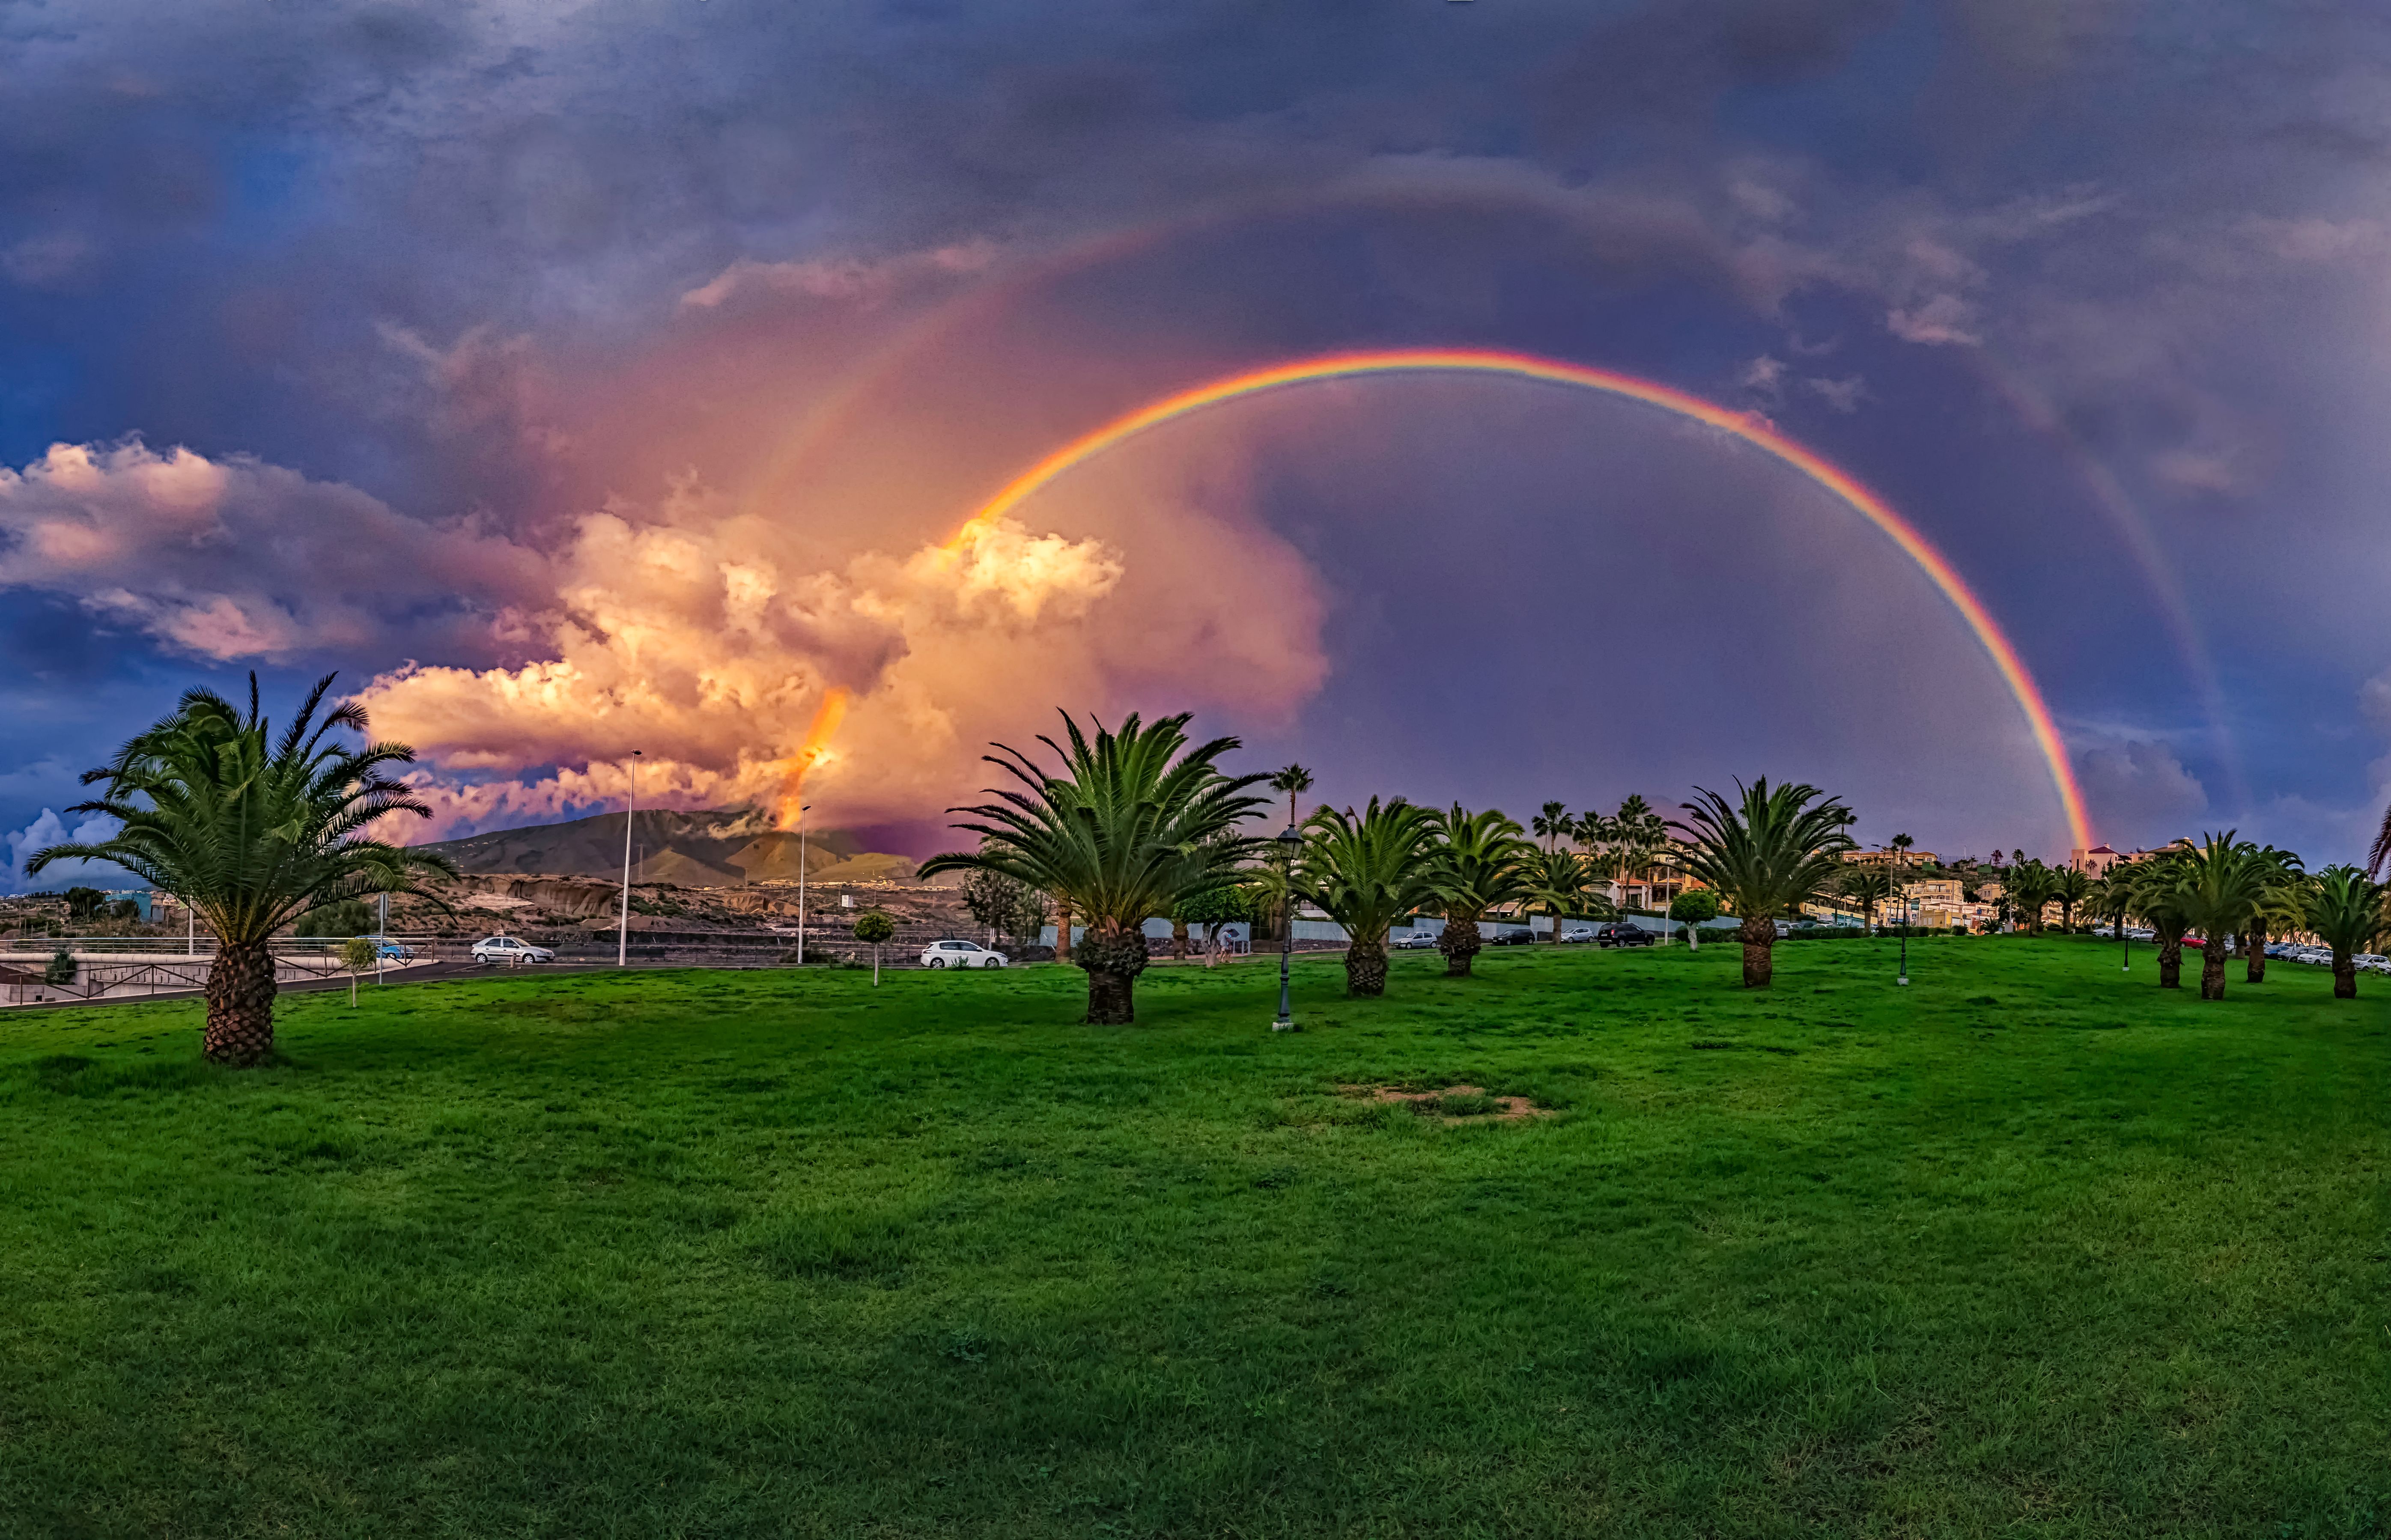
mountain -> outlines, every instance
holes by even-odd
[[[750,881],[795,879],[799,861],[799,835],[773,829],[769,816],[751,807],[692,811],[643,809],[631,816],[635,880],[696,886],[735,886]],[[569,822],[499,831],[422,847],[446,856],[468,874],[508,874],[620,878],[625,855],[625,815],[609,812]],[[867,851],[847,830],[809,831],[804,840],[805,865],[809,876],[841,866],[851,880],[862,880],[865,870],[876,875],[910,876],[912,863]]]

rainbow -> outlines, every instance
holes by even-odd
[[[2089,848],[2094,842],[2064,744],[2033,677],[2008,637],[1948,561],[1929,539],[1863,483],[1752,413],[1736,411],[1672,387],[1623,373],[1517,353],[1479,349],[1408,349],[1331,354],[1298,359],[1215,380],[1173,394],[1097,427],[1051,452],[1007,483],[944,543],[952,552],[1070,469],[1148,430],[1220,404],[1282,388],[1325,381],[1384,374],[1428,372],[1488,374],[1584,389],[1641,403],[1725,433],[1796,471],[1862,515],[1910,559],[1951,604],[1985,653],[2023,715],[2053,783],[2075,848]]]

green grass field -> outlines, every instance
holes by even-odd
[[[1785,944],[1773,992],[1741,991],[1732,946],[1633,955],[1490,951],[1475,981],[1445,981],[1435,955],[1399,958],[1387,1000],[1347,1003],[1334,962],[1298,966],[1302,1034],[1271,1035],[1272,969],[1155,969],[1133,1029],[1079,1027],[1080,975],[1047,966],[988,976],[734,973],[536,977],[285,999],[280,1068],[219,1073],[199,1063],[196,1003],[0,1018],[0,1534],[91,1535],[2362,1535],[2391,1528],[2391,993],[2335,1003],[2323,971],[2288,965],[2208,1006],[2087,941],[1913,942],[1914,987],[1891,988],[1891,944]],[[1452,1120],[1338,1093],[1339,1085],[1465,1083],[1555,1109],[1522,1121]]]

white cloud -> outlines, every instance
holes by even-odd
[[[52,863],[36,875],[26,874],[27,861],[41,850],[63,843],[87,843],[104,840],[115,832],[115,821],[100,815],[86,815],[71,829],[58,812],[46,808],[25,828],[0,835],[8,858],[4,876],[9,892],[48,891],[80,884],[122,887],[130,880],[126,873],[111,864],[72,861]]]

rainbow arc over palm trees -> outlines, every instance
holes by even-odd
[[[1431,372],[1493,375],[1587,390],[1640,403],[1719,430],[1798,472],[1868,520],[1913,562],[1952,606],[1988,657],[2019,707],[2046,764],[2076,847],[2090,846],[2089,825],[2065,746],[2035,679],[2008,636],[1944,554],[1913,524],[1857,478],[1751,412],[1734,410],[1669,385],[1625,373],[1514,352],[1476,349],[1404,349],[1327,354],[1289,360],[1206,382],[1157,400],[1099,426],[1052,451],[1008,482],[944,542],[949,550],[960,549],[979,529],[1010,512],[1053,481],[1083,462],[1151,429],[1217,405],[1283,388],[1364,376]]]

